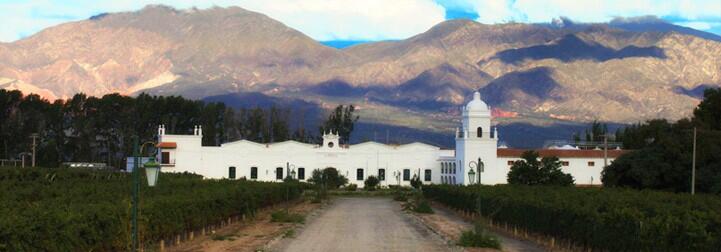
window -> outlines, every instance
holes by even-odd
[[[441,173],[445,173],[445,171],[446,163],[444,162],[441,163],[441,169],[442,167],[441,172]]]
[[[251,167],[251,173],[250,178],[253,179],[257,179],[258,175],[258,168],[256,167]]]
[[[277,167],[276,170],[276,179],[278,180],[282,180],[283,178],[283,168],[281,167]]]
[[[229,179],[235,179],[236,177],[236,167],[232,166],[228,168],[228,173],[229,175],[228,174]]]
[[[403,181],[409,181],[410,179],[410,170],[408,169],[404,169],[403,172]]]
[[[508,162],[507,160],[507,164],[510,166],[511,166],[515,163],[514,162],[513,160],[509,160]]]
[[[328,145],[329,148],[333,148],[334,144],[333,142],[329,142]]]
[[[591,161],[589,161],[588,164],[588,166],[595,166],[595,162]]]
[[[562,162],[562,166],[569,166],[569,162],[567,161],[562,161],[561,164]]]
[[[305,178],[305,169],[303,167],[299,167],[301,168],[298,168],[298,172],[297,177],[298,175],[298,180],[304,180]]]
[[[452,163],[453,168],[451,169],[453,169],[452,173],[455,174],[456,172],[456,163],[454,163],[456,162]]]
[[[168,152],[162,152],[161,155],[161,164],[169,164],[170,162],[170,153]]]
[[[382,168],[380,169],[379,169],[378,173],[378,177],[380,181],[384,181],[385,179],[385,170],[386,169]]]
[[[456,177],[452,177],[452,184],[456,184]]]
[[[364,172],[362,168],[358,168],[360,169],[357,169],[357,180],[360,181],[364,180],[363,175],[365,174],[363,174]]]
[[[482,136],[483,132],[482,127],[478,127],[477,130],[477,136],[478,138],[482,138]]]
[[[424,177],[424,181],[431,181],[431,171],[430,169],[426,169],[425,172]]]
[[[441,179],[441,183],[444,184],[445,184],[445,176],[442,176]]]
[[[493,128],[492,128],[489,130],[490,138],[495,138],[495,132]],[[497,130],[497,127],[496,128]]]

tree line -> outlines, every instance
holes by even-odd
[[[651,120],[629,126],[619,132],[617,141],[621,141],[625,149],[634,150],[619,157],[610,165],[604,169],[602,179],[604,186],[613,187],[628,187],[640,189],[652,189],[679,192],[690,192],[692,177],[693,143],[694,127],[696,131],[696,192],[703,192],[721,194],[721,88],[705,89],[704,98],[695,109],[691,118],[686,118],[673,122],[662,119]]]
[[[157,128],[160,124],[166,125],[167,134],[191,134],[194,125],[203,125],[203,145],[217,146],[221,143],[243,139],[264,143],[292,140],[309,143],[319,143],[321,132],[332,130],[340,134],[341,138],[347,142],[358,117],[354,115],[354,105],[339,105],[316,130],[308,130],[302,122],[305,118],[296,116],[299,122],[293,123],[292,109],[273,106],[269,108],[231,108],[222,103],[192,100],[177,96],[155,96],[144,94],[134,97],[112,94],[96,97],[78,94],[67,100],[49,101],[35,94],[25,95],[16,90],[0,90],[0,159],[17,159],[20,155],[31,151],[32,146],[31,134],[38,134],[36,163],[40,166],[55,167],[64,162],[101,162],[117,168],[124,167],[125,158],[133,152],[133,137],[137,136],[140,142],[156,140]]]

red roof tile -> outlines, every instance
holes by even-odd
[[[160,148],[171,149],[177,148],[177,146],[176,142],[161,142],[157,144],[156,147]]]

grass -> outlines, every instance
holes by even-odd
[[[272,222],[293,223],[302,223],[305,221],[305,217],[303,215],[296,213],[291,213],[287,210],[281,210],[271,213],[271,220]]]
[[[295,235],[295,229],[289,229],[285,231],[283,235],[283,238],[293,238]]]
[[[417,202],[416,202],[414,207],[413,208],[414,211],[418,213],[432,214],[434,212],[427,200],[421,200]]]
[[[473,247],[490,248],[501,249],[501,245],[499,239],[495,236],[487,232],[480,223],[476,223],[473,230],[465,231],[461,235],[457,244],[464,247]]]

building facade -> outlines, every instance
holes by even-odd
[[[313,170],[332,167],[348,178],[349,182],[362,187],[367,176],[377,176],[381,181],[381,185],[410,185],[410,180],[416,175],[424,184],[465,184],[478,183],[479,177],[482,184],[504,184],[513,161],[519,160],[524,150],[498,147],[499,132],[494,125],[490,107],[481,100],[479,92],[475,92],[471,101],[462,108],[462,124],[455,132],[455,150],[449,150],[418,142],[400,145],[390,145],[372,142],[349,145],[340,145],[338,133],[326,132],[320,145],[289,141],[265,144],[244,140],[226,143],[219,146],[202,146],[202,127],[195,127],[193,135],[178,135],[166,134],[162,124],[158,130],[158,156],[163,172],[188,172],[202,175],[207,178],[246,179],[264,181],[279,181],[294,173],[296,179],[303,181],[309,179]],[[615,150],[540,149],[541,156],[559,156],[563,165],[562,170],[572,175],[578,185],[601,185],[600,176],[604,162],[609,163],[623,151]],[[469,179],[469,168],[478,174]]]

